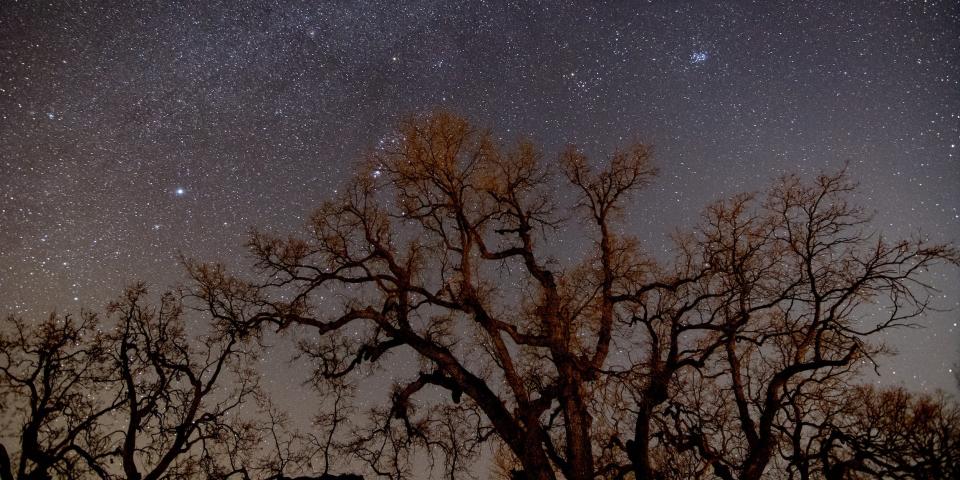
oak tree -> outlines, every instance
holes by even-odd
[[[511,479],[847,478],[951,476],[957,473],[957,407],[950,398],[852,387],[864,371],[890,352],[879,334],[920,322],[936,292],[926,272],[940,264],[958,264],[957,249],[918,238],[892,241],[873,231],[868,213],[854,203],[855,185],[843,171],[807,180],[787,174],[765,191],[738,195],[710,204],[691,228],[675,233],[671,258],[654,258],[625,229],[623,214],[645,199],[639,192],[656,177],[650,147],[636,144],[596,162],[572,145],[549,160],[528,140],[504,146],[491,134],[450,113],[439,112],[406,120],[390,141],[364,159],[349,182],[315,211],[299,236],[253,231],[248,244],[254,271],[234,274],[217,264],[185,260],[190,283],[150,305],[143,285],[133,286],[103,314],[54,315],[39,324],[8,316],[0,332],[0,411],[13,442],[0,446],[1,480],[68,478],[356,479],[333,470],[361,465],[374,477],[471,477],[482,453],[495,450],[498,475]],[[296,428],[260,388],[256,366],[268,329],[293,337],[299,346],[297,360],[313,367],[307,381],[323,399],[312,425]],[[354,403],[359,385],[385,378],[395,382],[385,395],[363,411]]]
[[[252,422],[237,415],[258,389],[258,375],[251,366],[258,346],[253,332],[236,330],[231,324],[215,324],[206,334],[190,335],[185,327],[183,299],[173,293],[163,294],[158,305],[150,305],[142,283],[129,288],[121,298],[108,307],[106,319],[87,311],[78,317],[53,315],[41,323],[31,323],[15,316],[6,318],[0,331],[0,403],[8,431],[16,432],[17,443],[10,452],[0,444],[0,474],[4,480],[39,480],[53,478],[125,478],[131,480],[150,480],[175,477],[226,476],[243,467],[243,452],[252,448],[257,433]]]
[[[313,362],[316,379],[340,379],[368,373],[394,355],[413,355],[418,367],[409,372],[391,371],[398,380],[384,408],[371,411],[372,426],[360,432],[350,447],[378,474],[397,479],[411,474],[411,454],[442,451],[446,476],[464,475],[464,460],[476,455],[480,445],[494,439],[515,462],[515,479],[662,478],[711,474],[723,478],[757,479],[790,463],[789,445],[810,437],[809,418],[831,413],[806,397],[833,396],[855,378],[858,368],[885,351],[874,334],[911,322],[926,310],[932,290],[922,273],[940,262],[958,262],[955,249],[918,240],[889,242],[869,231],[869,216],[849,201],[854,187],[845,174],[823,175],[810,184],[788,175],[763,194],[741,194],[708,207],[699,226],[676,237],[675,258],[656,261],[645,254],[617,221],[655,174],[649,147],[636,145],[613,154],[601,168],[572,146],[550,163],[526,140],[506,148],[462,118],[442,112],[405,121],[390,145],[371,154],[340,194],[315,211],[303,236],[283,236],[254,231],[249,244],[260,279],[244,284],[215,265],[191,264],[190,270],[214,316],[254,328],[267,326],[299,332],[302,354]],[[557,259],[559,231],[584,237],[570,259]],[[246,298],[221,285],[241,285]]]

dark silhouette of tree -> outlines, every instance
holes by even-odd
[[[3,414],[20,439],[12,463],[8,451],[0,446],[4,479],[33,479],[99,477],[144,480],[201,476],[227,476],[254,439],[252,424],[235,415],[257,389],[257,376],[250,363],[256,344],[247,333],[225,323],[215,325],[210,333],[192,339],[185,330],[182,301],[172,293],[163,295],[158,306],[146,305],[144,286],[136,284],[108,308],[108,322],[89,312],[78,318],[54,315],[36,326],[14,317],[6,318],[0,338],[0,393],[3,399]]]
[[[960,406],[949,402],[941,395],[916,395],[899,388],[877,390],[867,386],[849,390],[844,399],[843,409],[828,422],[821,424],[809,450],[820,462],[823,477],[832,480],[871,478],[957,478],[960,474]]]
[[[0,480],[41,480],[51,478],[356,480],[359,476],[331,472],[361,465],[374,476],[400,479],[422,474],[448,478],[475,478],[474,464],[487,447],[496,452],[496,475],[509,480],[826,478],[947,478],[957,475],[958,407],[949,398],[851,387],[860,373],[888,351],[876,334],[916,323],[928,308],[933,289],[925,272],[941,263],[959,263],[956,249],[921,240],[889,241],[869,230],[869,216],[850,201],[855,187],[843,172],[806,181],[786,175],[765,192],[737,195],[710,205],[694,228],[676,234],[673,258],[655,262],[617,223],[638,192],[655,177],[650,150],[641,144],[613,154],[601,168],[572,146],[551,164],[526,140],[506,148],[462,118],[442,112],[405,121],[393,139],[363,162],[350,182],[313,214],[303,235],[286,237],[254,231],[248,244],[256,267],[251,281],[229,274],[221,265],[185,261],[192,284],[148,306],[143,285],[132,287],[105,315],[53,316],[37,325],[9,316],[0,335],[0,409],[19,443],[9,451],[0,444]],[[311,429],[296,428],[259,388],[255,364],[267,328],[297,336],[299,360],[313,366],[308,382],[322,398]],[[355,406],[356,382],[386,375],[396,382],[380,403],[361,412]],[[188,332],[185,317],[204,318],[210,328],[203,333]],[[574,248],[552,238],[563,229]]]
[[[317,379],[340,379],[369,372],[393,355],[414,354],[421,367],[395,386],[387,408],[371,411],[370,428],[358,430],[351,448],[376,474],[398,479],[409,475],[412,454],[442,452],[447,477],[455,477],[489,438],[502,444],[512,478],[670,478],[704,476],[755,479],[768,472],[799,468],[788,449],[816,434],[807,423],[834,413],[823,399],[842,393],[860,367],[885,350],[873,340],[876,333],[907,324],[925,311],[931,290],[922,273],[940,262],[958,262],[954,248],[918,241],[888,242],[867,230],[868,216],[847,201],[854,187],[844,174],[824,175],[809,184],[788,175],[763,195],[741,195],[709,206],[698,228],[677,236],[676,259],[662,266],[642,254],[635,240],[620,234],[616,220],[633,194],[655,176],[648,147],[638,145],[613,155],[600,171],[576,148],[565,149],[558,160],[559,180],[542,162],[540,153],[526,141],[506,149],[459,117],[440,113],[404,122],[391,146],[372,155],[338,197],[316,210],[303,237],[282,237],[255,231],[249,244],[263,282],[245,283],[226,275],[219,266],[190,263],[189,268],[214,316],[247,327],[303,328],[302,354],[315,364]],[[564,228],[580,228],[586,236],[576,258],[556,260],[550,234]]]
[[[883,331],[908,325],[926,310],[933,291],[924,281],[923,272],[937,263],[958,261],[955,249],[918,240],[890,242],[867,231],[868,217],[847,200],[854,188],[844,174],[822,175],[809,185],[794,176],[783,177],[764,196],[740,195],[709,207],[699,228],[679,241],[679,269],[661,282],[667,285],[640,295],[634,321],[647,330],[647,358],[637,363],[640,379],[635,398],[638,406],[636,437],[627,445],[637,478],[655,478],[662,475],[650,466],[649,443],[661,434],[676,450],[694,454],[720,478],[756,479],[794,457],[783,449],[792,442],[795,452],[810,438],[809,423],[833,413],[841,404],[829,401],[846,391],[860,369],[886,350],[874,338]],[[800,478],[809,478],[801,461],[794,464]]]
[[[261,398],[260,402],[265,404],[262,409],[266,419],[259,427],[261,441],[268,446],[249,453],[250,457],[242,470],[236,471],[242,479],[284,480],[288,479],[311,480],[363,480],[358,476],[349,474],[339,475],[330,473],[334,466],[334,455],[347,446],[337,444],[336,435],[356,412],[355,408],[348,404],[353,388],[349,385],[333,382],[326,396],[332,401],[322,407],[311,423],[312,430],[306,432],[292,427],[287,413],[274,407],[269,398]],[[304,472],[318,472],[309,476]]]
[[[103,368],[109,356],[108,347],[97,330],[98,321],[94,315],[86,313],[79,318],[53,316],[33,327],[20,318],[7,317],[0,339],[0,392],[2,400],[0,407],[6,420],[3,427],[6,432],[17,430],[19,435],[18,455],[11,459],[4,445],[0,445],[0,474],[4,480],[21,479],[46,479],[54,475],[72,477],[83,471],[84,459],[99,454],[87,452],[85,442],[95,448],[103,444],[103,440],[89,432],[96,431],[103,418],[122,405],[122,398],[109,399],[101,406],[92,397],[102,378],[108,374]]]
[[[455,435],[456,445],[445,445],[442,450],[467,455],[477,451],[473,444],[495,434],[518,458],[527,479],[553,479],[555,468],[568,478],[592,478],[596,471],[591,409],[595,399],[591,390],[609,354],[616,314],[612,300],[616,286],[632,273],[633,244],[615,235],[611,223],[631,192],[645,185],[654,174],[646,147],[638,146],[614,156],[607,171],[591,172],[585,156],[570,148],[561,157],[565,177],[580,193],[576,208],[596,233],[596,251],[570,272],[555,268],[541,252],[543,233],[560,225],[549,173],[540,163],[540,154],[526,142],[509,151],[497,147],[488,135],[455,116],[441,114],[404,125],[394,149],[375,156],[345,189],[343,196],[322,206],[312,217],[308,239],[284,239],[257,232],[249,243],[259,268],[270,281],[256,289],[262,297],[250,300],[264,308],[252,317],[230,312],[230,292],[208,288],[215,315],[243,322],[269,322],[283,329],[295,324],[314,329],[321,342],[303,345],[322,377],[338,378],[401,347],[414,351],[423,361],[423,368],[409,381],[396,386],[388,410],[373,413],[377,429],[364,443],[388,442],[361,451],[377,473],[398,477],[405,473],[402,459],[410,446],[432,442],[436,418],[413,419],[412,397],[428,387],[444,390],[454,404],[462,404],[477,420],[473,435]],[[345,289],[350,298],[331,319],[318,316],[317,296],[328,289]],[[225,283],[214,268],[193,266],[192,271],[201,285]],[[270,291],[285,291],[286,300]]]

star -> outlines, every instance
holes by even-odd
[[[706,62],[709,58],[709,53],[705,51],[695,51],[690,55],[689,60],[691,64],[701,64]]]
[[[946,39],[956,30],[951,2],[930,2],[920,28],[909,2],[884,1],[885,8],[859,9],[842,2],[800,2],[733,8],[720,2],[619,2],[582,8],[573,4],[548,9],[455,7],[459,2],[377,2],[310,3],[261,17],[257,1],[242,0],[223,4],[157,2],[147,11],[115,10],[93,2],[84,9],[50,8],[38,2],[4,2],[0,20],[19,25],[4,35],[4,82],[0,91],[11,107],[0,111],[0,296],[0,318],[14,311],[51,311],[80,300],[93,307],[111,301],[130,280],[149,279],[155,294],[182,281],[181,252],[199,260],[236,259],[238,269],[246,267],[243,231],[254,227],[283,235],[298,232],[307,214],[352,184],[352,161],[392,152],[404,143],[394,128],[400,120],[440,107],[465,116],[506,144],[527,138],[542,148],[542,164],[559,190],[566,183],[555,157],[566,143],[578,144],[602,162],[603,154],[637,141],[655,143],[661,175],[633,201],[619,225],[654,255],[671,259],[671,229],[695,222],[702,207],[740,191],[760,191],[781,174],[796,173],[805,179],[846,165],[860,183],[865,207],[876,214],[875,230],[897,239],[922,229],[935,242],[960,239],[960,161],[960,99],[956,87],[958,62]],[[927,331],[907,330],[888,340],[901,353],[882,362],[909,386],[941,388],[956,394],[960,329],[956,315],[930,311]],[[577,225],[546,238],[558,259],[574,262],[582,232]],[[932,278],[948,297],[932,299],[935,307],[960,306],[960,283]],[[391,177],[388,167],[374,164],[363,176],[380,185]],[[292,397],[301,379],[270,367],[264,375],[289,381]],[[47,275],[37,260],[49,257],[58,275]]]

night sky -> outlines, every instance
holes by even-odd
[[[921,233],[936,242],[960,242],[960,8],[953,1],[857,2],[622,2],[587,6],[510,2],[135,2],[50,2],[2,0],[0,10],[0,312],[40,319],[49,311],[76,312],[82,307],[99,310],[133,280],[147,280],[157,291],[186,280],[177,254],[245,267],[242,244],[250,227],[290,233],[351,174],[354,161],[383,141],[400,118],[441,106],[493,129],[506,142],[528,134],[553,160],[563,144],[576,143],[596,156],[639,140],[654,145],[661,176],[631,206],[623,231],[637,235],[651,253],[669,259],[669,232],[694,222],[706,203],[740,191],[761,189],[784,172],[811,175],[845,165],[862,186],[857,200],[876,212],[875,227],[892,238]],[[882,375],[864,380],[957,392],[955,372],[960,361],[960,272],[946,269],[931,276],[942,295],[934,305],[951,311],[930,313],[922,330],[897,330],[887,338],[901,355],[883,360]],[[286,367],[287,351],[280,347],[264,365],[279,396],[295,400],[302,378],[271,375]]]

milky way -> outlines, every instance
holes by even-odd
[[[670,231],[692,223],[707,202],[741,191],[759,189],[787,171],[809,176],[846,165],[861,185],[857,200],[876,212],[873,226],[891,238],[922,234],[934,241],[960,241],[960,26],[956,2],[625,2],[587,6],[486,2],[336,2],[144,2],[108,8],[107,2],[5,2],[0,13],[0,311],[39,319],[51,310],[100,309],[129,282],[143,278],[158,290],[185,280],[179,254],[243,267],[242,244],[249,227],[286,232],[299,228],[308,214],[349,176],[353,161],[385,139],[400,117],[440,106],[493,128],[505,142],[529,134],[553,159],[560,146],[572,142],[597,155],[638,140],[654,145],[661,178],[635,201],[624,230],[639,237],[649,252],[668,257]],[[898,330],[887,339],[901,354],[884,360],[880,376],[865,380],[956,392],[960,309],[960,273],[945,269],[930,278],[941,291],[934,305],[951,311],[929,313],[921,330]],[[280,377],[274,391],[295,399],[301,378]],[[267,362],[267,371],[284,368],[284,360]]]

